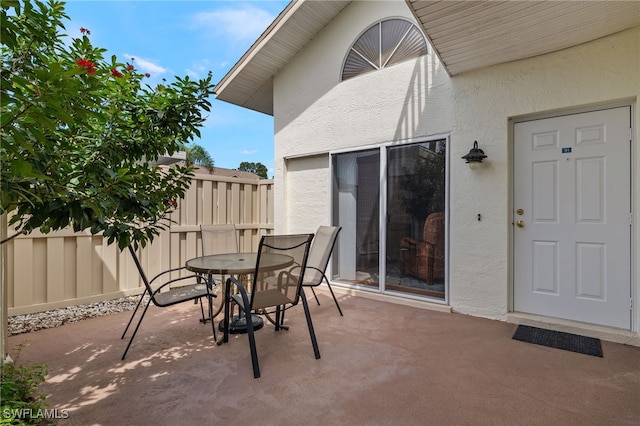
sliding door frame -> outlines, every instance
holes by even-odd
[[[335,285],[366,291],[403,297],[408,299],[427,300],[431,302],[445,304],[449,304],[449,228],[450,158],[450,133],[445,133],[422,137],[340,149],[329,151],[329,171],[331,188],[329,190],[329,216],[333,225],[335,192],[333,159],[334,155],[372,150],[379,150],[380,160],[380,174],[379,227],[379,253],[378,257],[379,277],[378,288],[360,284],[352,284],[342,281],[335,281]],[[386,254],[387,228],[386,223],[388,210],[387,189],[387,148],[392,147],[430,142],[444,139],[447,147],[445,161],[445,266],[444,299],[391,290],[386,290]],[[328,276],[334,285],[333,276],[333,262],[330,262]]]

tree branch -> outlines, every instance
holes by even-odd
[[[0,245],[1,245],[14,239],[19,236],[24,234],[24,232],[17,232],[17,233],[0,241]]]

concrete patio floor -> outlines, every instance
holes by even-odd
[[[127,342],[119,338],[131,313],[115,314],[9,338],[10,355],[21,342],[29,342],[19,357],[22,363],[47,363],[50,374],[41,390],[49,394],[48,402],[51,409],[68,409],[69,418],[56,421],[58,425],[496,425],[640,425],[640,348],[602,341],[604,357],[600,358],[521,342],[511,338],[517,326],[509,323],[410,307],[358,297],[342,296],[340,300],[345,316],[341,318],[329,296],[320,293],[321,306],[309,301],[322,359],[315,360],[301,305],[286,313],[290,330],[275,333],[269,324],[255,334],[262,377],[254,380],[246,335],[232,335],[228,344],[215,346],[209,325],[199,323],[199,307],[188,303],[167,309],[151,308],[125,361],[119,360]]]

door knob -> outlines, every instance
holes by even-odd
[[[523,220],[518,220],[516,223],[517,226],[521,228],[524,227],[525,224]]]

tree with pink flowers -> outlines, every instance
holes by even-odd
[[[121,61],[114,56],[106,57],[105,49],[92,46],[90,29],[80,28],[81,35],[70,43],[63,42],[65,13],[64,3],[53,0],[46,2],[1,0],[0,35],[2,46],[0,137],[0,213],[8,215],[10,224],[21,234],[38,229],[44,233],[69,227],[77,231],[89,230],[93,234],[101,233],[111,243],[116,242],[121,250],[132,244],[144,246],[169,224],[166,218],[176,200],[183,197],[193,175],[192,168],[183,164],[161,169],[150,165],[156,158],[181,150],[200,134],[214,89],[211,74],[198,81],[185,77],[151,87],[147,82],[149,75],[137,72],[134,57]]]

